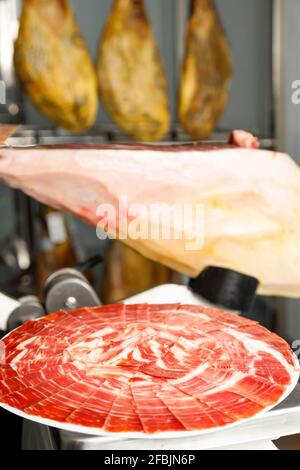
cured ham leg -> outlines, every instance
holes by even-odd
[[[179,116],[183,129],[195,139],[200,140],[205,138],[213,132],[226,107],[232,75],[232,63],[230,50],[222,27],[215,8],[213,0],[192,0],[192,14],[188,26],[186,42],[186,48],[181,79],[179,101]]]
[[[101,221],[100,226],[123,238],[124,242],[149,258],[192,276],[196,276],[207,266],[217,266],[232,269],[259,278],[261,294],[300,297],[300,254],[299,250],[300,232],[300,174],[298,166],[287,154],[256,149],[257,142],[246,133],[235,131],[232,136],[233,142],[246,143],[247,149],[231,145],[146,145],[20,148],[0,148],[0,177],[10,185],[20,189],[40,201],[63,210],[67,210],[96,226]],[[170,239],[149,237],[133,239],[119,222],[129,218],[128,210],[134,203],[142,204],[146,212],[139,213],[138,221],[148,226],[150,234],[161,228],[162,222],[153,217],[151,210],[153,204],[179,205],[188,204],[193,209],[189,226],[176,227],[179,237],[175,237],[174,219],[170,219],[171,228]],[[103,211],[98,212],[100,204],[109,204],[119,212],[118,218],[103,219]],[[199,228],[194,223],[197,216],[193,210],[199,206],[203,209],[203,223]],[[191,235],[203,242],[202,246],[186,249]],[[126,197],[127,209],[120,205],[119,195]]]
[[[16,72],[25,92],[32,100],[39,110],[56,124],[71,131],[81,131],[91,126],[95,121],[98,104],[96,73],[85,43],[82,38],[68,0],[24,0],[20,23],[19,35],[15,44],[15,50],[14,59]]]
[[[167,83],[165,74],[157,46],[147,17],[143,0],[114,0],[113,7],[104,30],[100,43],[97,70],[101,97],[107,111],[122,130],[136,139],[142,141],[154,141],[162,139],[169,129],[169,112]]]

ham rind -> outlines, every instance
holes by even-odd
[[[197,276],[206,266],[220,266],[250,275],[259,280],[259,292],[264,294],[300,297],[300,271],[294,268],[300,264],[299,244],[300,230],[299,202],[300,184],[300,173],[297,165],[287,154],[257,149],[256,140],[238,130],[232,137],[232,145],[202,145],[198,144],[166,145],[55,146],[26,148],[0,148],[0,177],[8,184],[51,206],[68,211],[115,236],[144,255],[190,276]],[[171,219],[169,240],[162,236],[162,227],[166,219],[153,215],[153,204],[178,205],[182,207],[182,203],[189,204],[192,209],[187,225],[182,226]],[[131,222],[127,208],[137,203],[145,206],[140,218],[151,233],[158,233],[159,237],[133,237],[128,226],[121,221]],[[119,217],[105,217],[100,207],[110,205]],[[195,248],[186,245],[190,240],[190,227],[195,227]],[[196,224],[200,206],[204,211],[203,224]],[[127,209],[118,202],[120,194],[126,198]]]
[[[4,338],[4,361],[0,366],[0,403],[8,405],[38,418],[46,418],[71,426],[78,425],[113,433],[148,433],[192,431],[218,428],[251,417],[277,403],[298,377],[298,366],[295,356],[286,342],[257,323],[218,309],[176,304],[152,305],[129,305],[118,304],[95,308],[85,308],[66,312],[60,311],[34,321],[29,321]]]

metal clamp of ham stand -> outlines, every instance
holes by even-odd
[[[101,302],[97,294],[83,273],[87,271],[103,260],[100,256],[95,256],[74,268],[64,268],[50,275],[45,284],[43,292],[43,301],[39,300],[37,296],[30,296],[24,297],[18,300],[19,304],[11,313],[7,322],[7,330],[10,331],[16,328],[28,320],[32,320],[61,309],[68,310],[84,307],[92,307],[101,305]]]
[[[254,302],[258,285],[258,281],[256,278],[228,269],[216,267],[208,267],[202,271],[198,277],[189,281],[189,288],[196,294],[200,296],[213,305],[222,307],[231,310],[246,313],[250,311]]]

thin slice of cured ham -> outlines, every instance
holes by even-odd
[[[140,419],[134,406],[133,396],[129,384],[123,388],[119,395],[114,399],[111,409],[105,420],[103,428],[105,431],[112,432],[116,431],[118,432],[123,431],[127,432],[134,431],[143,431],[143,428]]]
[[[190,430],[207,429],[222,425],[230,424],[234,420],[216,409],[210,407],[206,404],[195,398],[187,395],[175,388],[167,384],[158,394],[159,397],[176,418],[181,422],[185,429]]]
[[[168,431],[170,430],[175,431],[185,429],[183,425],[179,422],[174,414],[166,406],[159,396],[159,392],[161,388],[161,384],[145,381],[143,382],[137,381],[130,384],[134,400],[134,404],[145,432],[148,433]]]
[[[0,403],[25,412],[28,417],[46,418],[66,426],[83,426],[104,433],[157,433],[191,431],[219,428],[253,416],[278,402],[299,376],[296,358],[286,342],[257,323],[222,310],[180,304],[150,305],[116,305],[80,309],[68,312],[60,311],[40,319],[27,322],[3,339],[3,355],[0,367]]]
[[[122,390],[125,388],[125,384],[115,379],[108,379],[103,381],[100,388],[94,391],[86,400],[82,400],[82,404],[66,418],[66,421],[91,427],[103,427],[108,418],[115,401],[121,394]],[[117,431],[121,431],[121,424]],[[124,408],[122,412],[125,412]]]

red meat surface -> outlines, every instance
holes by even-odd
[[[60,311],[37,320],[27,322],[4,338],[5,361],[0,367],[0,403],[9,405],[30,415],[59,422],[99,429],[113,433],[132,432],[149,433],[205,430],[228,425],[253,416],[278,402],[297,375],[297,365],[296,358],[286,342],[257,323],[222,310],[180,304],[168,305],[131,305],[118,304],[95,308],[84,308],[68,312]]]

